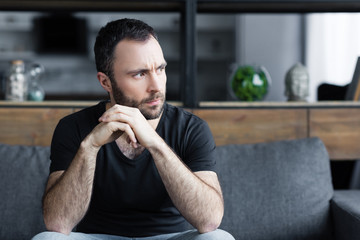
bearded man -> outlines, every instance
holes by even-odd
[[[50,173],[43,201],[44,221],[48,231],[37,235],[33,239],[171,239],[234,239],[228,232],[217,229],[221,222],[224,210],[222,194],[217,175],[214,171],[215,159],[214,155],[215,145],[211,132],[204,121],[180,108],[172,106],[165,102],[166,86],[166,76],[165,69],[167,64],[153,28],[138,20],[130,19],[122,19],[109,23],[99,31],[94,48],[97,71],[97,77],[101,85],[108,93],[110,99],[63,118],[56,127],[51,146],[51,160]],[[186,230],[187,222],[193,226],[194,230]]]

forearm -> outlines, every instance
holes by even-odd
[[[172,150],[155,131],[159,119],[149,120],[147,121],[139,109],[119,105],[115,105],[104,114],[99,120],[103,122],[111,123],[118,122],[129,126],[123,130],[131,137],[133,137],[132,142],[138,143],[149,151],[153,158],[159,173],[170,197],[177,208],[186,219],[201,232],[206,232],[216,229],[220,224],[223,214],[223,201],[220,187],[215,172],[214,175],[203,173],[200,177],[199,173],[192,173],[182,162]]]
[[[173,202],[182,215],[195,227],[201,232],[207,232],[215,229],[220,225],[224,209],[222,196],[220,186],[216,185],[219,182],[208,184],[190,170],[171,149],[166,143],[161,140],[156,146],[149,149],[153,157],[159,173],[170,196]]]
[[[69,234],[76,225],[84,216],[88,208],[90,201],[92,190],[95,167],[97,150],[86,147],[88,146],[83,141],[75,157],[67,170],[53,183],[49,183],[43,201],[44,220],[48,230]]]

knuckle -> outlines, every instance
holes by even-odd
[[[113,122],[108,122],[104,124],[110,127],[114,127],[115,123]]]

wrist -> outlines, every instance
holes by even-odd
[[[102,146],[99,146],[95,144],[94,143],[91,139],[91,135],[89,135],[81,142],[80,147],[81,149],[85,151],[90,153],[93,152],[94,154],[98,154],[97,153],[101,147]]]
[[[157,138],[152,141],[150,146],[149,146],[146,148],[150,151],[148,152],[158,152],[168,146],[163,139],[159,136]]]

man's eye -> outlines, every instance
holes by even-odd
[[[161,67],[157,69],[157,73],[159,74],[163,72],[165,69],[165,67]]]
[[[135,78],[140,78],[144,76],[146,74],[142,72],[140,72],[134,75]]]

